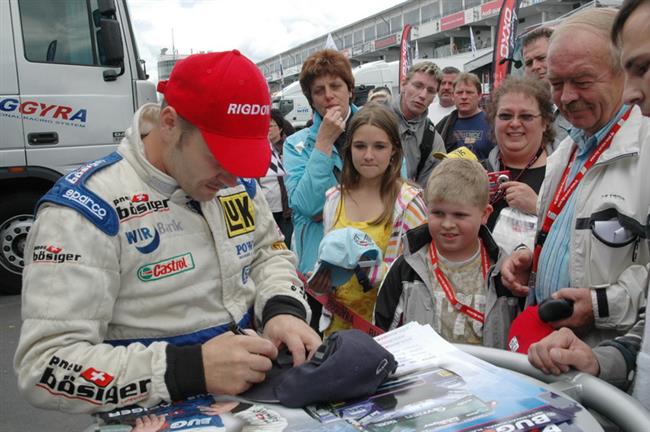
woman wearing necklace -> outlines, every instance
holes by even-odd
[[[484,164],[489,172],[507,171],[508,181],[499,184],[496,192],[492,194],[490,202],[494,210],[486,225],[493,232],[495,239],[508,253],[520,243],[533,243],[536,228],[537,196],[545,176],[547,152],[551,147],[554,141],[555,132],[552,126],[553,120],[553,107],[548,86],[545,81],[514,77],[508,77],[495,92],[488,113],[497,145],[491,152]]]

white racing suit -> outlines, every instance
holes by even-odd
[[[38,205],[37,219],[27,239],[22,305],[23,325],[14,363],[21,393],[35,406],[72,412],[103,411],[135,403],[147,406],[205,391],[200,344],[228,329],[228,324],[235,321],[242,326],[261,325],[280,312],[307,319],[308,309],[301,283],[296,275],[294,254],[287,250],[262,193],[255,194],[253,181],[220,191],[214,199],[200,204],[190,199],[172,178],[155,169],[146,159],[139,129],[140,115],[147,106],[135,113],[134,123],[115,153],[86,165],[62,178]]]

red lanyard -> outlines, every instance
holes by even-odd
[[[599,158],[610,146],[614,137],[631,113],[633,107],[630,107],[610,130],[606,136],[596,148],[568,186],[566,184],[568,176],[576,157],[576,147],[573,151],[569,163],[565,169],[543,222],[540,231],[537,236],[533,259],[532,271],[536,274],[538,266],[541,250],[547,235],[550,231],[552,225],[581,181],[588,170],[596,163]]]
[[[439,267],[437,252],[433,240],[432,240],[430,245],[429,252],[431,259],[431,263],[434,270],[434,274],[438,283],[442,288],[448,300],[453,307],[460,312],[479,322],[484,323],[484,314],[458,301],[455,294],[455,290],[448,279]],[[484,246],[482,242],[480,242],[480,247],[482,270],[483,278],[487,278],[487,273],[489,269],[489,260]]]

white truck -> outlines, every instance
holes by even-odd
[[[16,294],[20,292],[25,239],[32,223],[35,204],[57,179],[87,161],[101,157],[113,151],[123,136],[134,112],[141,104],[156,101],[155,87],[147,78],[138,54],[125,0],[1,0],[0,5],[0,28],[3,34],[0,45],[0,294]]]
[[[273,108],[277,108],[292,125],[296,129],[304,128],[306,124],[312,117],[312,111],[307,99],[302,92],[299,81],[295,81],[285,87],[274,95],[272,102]]]

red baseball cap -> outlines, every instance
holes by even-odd
[[[529,348],[533,343],[537,342],[554,331],[554,328],[549,324],[542,321],[539,317],[538,311],[539,305],[528,307],[513,320],[508,335],[507,340],[510,351],[527,354]]]
[[[200,130],[205,141],[217,161],[230,173],[240,177],[261,177],[265,175],[269,166],[271,153],[268,137],[271,110],[269,90],[266,81],[257,66],[237,50],[232,51],[192,55],[176,63],[168,80],[159,81],[157,90],[164,95],[166,100],[181,116]]]

